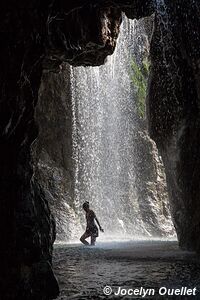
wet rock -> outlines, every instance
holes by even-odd
[[[149,129],[152,137],[156,142],[162,155],[165,166],[173,218],[181,247],[199,251],[200,249],[200,242],[199,238],[200,230],[199,213],[200,215],[199,188],[200,152],[199,143],[200,125],[199,105],[200,101],[199,88],[200,84],[199,77],[199,69],[200,53],[199,42],[200,38],[199,23],[199,9],[196,1],[177,1],[172,4],[170,1],[165,1],[165,5],[158,6],[158,12],[156,16],[154,32],[151,45],[151,58],[152,62],[150,83],[149,87],[148,108]]]
[[[139,196],[138,200],[140,211],[142,218],[147,230],[151,236],[174,236],[175,232],[173,226],[171,222],[170,209],[168,202],[168,198],[167,187],[166,181],[165,172],[162,160],[158,152],[155,142],[150,138],[146,128],[146,122],[139,121],[137,133],[136,131],[135,135],[135,144],[137,145],[136,178],[137,193]]]
[[[39,129],[39,133],[37,141],[34,148],[35,176],[40,183],[53,213],[56,219],[57,227],[57,239],[65,240],[70,237],[70,225],[67,219],[70,208],[70,206],[72,211],[74,205],[73,201],[74,195],[74,166],[72,154],[72,127],[73,123],[72,116],[71,91],[70,66],[67,64],[62,64],[59,73],[44,73],[43,75],[39,93],[39,99],[36,111],[36,118]]]

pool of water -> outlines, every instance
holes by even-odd
[[[85,247],[79,244],[59,244],[54,246],[54,257],[53,262],[54,270],[60,286],[60,295],[57,299],[62,300],[79,299],[159,299],[178,299],[200,299],[200,260],[194,253],[180,250],[176,241],[161,241],[157,240],[149,241],[143,241],[114,242],[108,242],[100,243],[94,247]],[[159,295],[159,289],[164,286],[168,289],[180,289],[184,287],[192,289],[197,288],[195,294],[189,296],[183,295]],[[134,290],[143,288],[147,294],[145,297],[143,291],[140,296],[124,294],[117,296],[113,294],[118,292],[119,287],[129,290]],[[108,296],[104,294],[103,290],[106,285],[112,287],[112,293]],[[147,293],[148,289],[154,290],[155,294]]]

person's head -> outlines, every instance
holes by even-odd
[[[89,209],[89,202],[87,201],[83,203],[83,206],[82,206],[85,211],[88,211]]]

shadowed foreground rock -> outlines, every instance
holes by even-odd
[[[173,218],[180,244],[182,248],[190,249],[200,251],[200,203],[199,199],[200,195],[200,187],[199,183],[200,175],[200,148],[199,144],[200,132],[200,114],[199,110],[200,98],[200,78],[199,74],[200,50],[199,44],[200,38],[200,14],[198,2],[194,1],[174,1],[173,4],[169,1],[165,1],[166,7],[160,7],[155,22],[155,29],[152,40],[151,47],[151,57],[152,63],[148,102],[148,110],[149,128],[151,136],[157,143],[159,149],[162,155],[165,166]],[[161,14],[162,9],[166,12]]]

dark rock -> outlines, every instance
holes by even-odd
[[[155,11],[155,1],[149,0],[142,1],[138,0],[137,1],[133,1],[131,7],[130,5],[127,7],[124,6],[123,10],[128,18],[133,19],[138,19],[146,17],[152,15]]]
[[[116,41],[119,33],[119,27],[121,23],[121,10],[116,8],[105,7],[89,4],[68,12],[57,7],[52,9],[51,15],[48,16],[48,34],[47,57],[47,61],[56,60],[60,62],[64,61],[76,66],[81,65],[87,66],[91,65],[94,66],[103,64],[107,56],[113,53],[116,45]],[[46,60],[46,65],[48,68],[48,64]]]
[[[48,35],[47,42],[47,54],[44,63],[44,67],[50,70],[53,63],[56,67],[58,63],[64,61],[76,66],[82,65],[87,66],[95,66],[103,64],[107,56],[113,53],[116,45],[116,41],[119,33],[119,27],[121,23],[121,12],[124,11],[129,18],[138,18],[149,16],[155,11],[155,1],[151,0],[141,1],[137,0],[133,1],[122,1],[115,0],[111,1],[78,1],[74,3],[74,7],[64,1],[55,1],[54,5],[50,6],[47,23],[47,31]]]
[[[0,11],[5,14],[1,19],[1,54],[0,61],[1,69],[0,84],[1,90],[0,113],[0,164],[1,168],[0,181],[0,200],[1,258],[0,285],[2,299],[47,299],[45,287],[49,284],[48,277],[52,277],[51,284],[55,287],[53,295],[58,293],[57,283],[53,275],[52,270],[48,269],[46,276],[43,276],[44,287],[40,298],[33,285],[34,280],[31,274],[32,266],[43,261],[47,263],[51,263],[52,250],[52,245],[55,238],[54,222],[49,211],[47,202],[43,196],[37,183],[32,179],[33,175],[31,159],[31,144],[37,136],[37,130],[34,119],[34,106],[37,100],[42,70],[41,64],[44,53],[43,43],[41,41],[41,26],[42,15],[35,9],[33,1],[23,9],[23,4],[13,3],[13,7],[8,0],[7,7]],[[26,291],[24,279],[29,287]],[[28,272],[23,273],[25,268]]]
[[[199,182],[200,174],[200,150],[199,146],[200,128],[200,124],[199,105],[200,101],[199,88],[200,84],[199,69],[200,54],[199,41],[200,39],[199,6],[197,1],[175,1],[172,5],[171,1],[165,1],[166,6],[161,8],[156,15],[155,28],[152,40],[151,49],[151,58],[152,62],[150,83],[149,86],[148,109],[149,128],[152,138],[156,141],[163,158],[166,170],[167,179],[173,218],[181,247],[199,251],[200,249],[200,224],[199,220],[200,210],[200,204],[199,200],[200,188]]]

